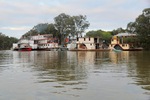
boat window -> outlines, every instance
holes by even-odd
[[[89,36],[89,40],[90,42],[90,38]]]

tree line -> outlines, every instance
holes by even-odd
[[[9,37],[1,33],[0,34],[0,50],[9,50],[12,46],[12,44],[18,42],[18,39],[13,37]]]

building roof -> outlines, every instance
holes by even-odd
[[[116,35],[114,35],[119,37],[124,36],[136,36],[136,34],[130,33],[120,33]]]

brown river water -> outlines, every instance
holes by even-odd
[[[127,51],[119,52],[107,51],[103,52],[101,51],[97,52],[81,51],[76,52],[72,51],[33,51],[29,52],[9,51],[0,51],[0,100],[150,100],[150,52],[146,51]]]

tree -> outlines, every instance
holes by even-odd
[[[139,41],[140,39],[141,46],[145,49],[150,50],[150,44],[149,46],[150,42],[150,8],[146,8],[148,9],[144,9],[142,14],[140,15],[136,18],[135,22],[130,22],[127,27],[130,29],[134,29],[136,31],[134,31],[138,36]]]
[[[80,37],[78,36],[82,37],[82,34],[85,30],[86,29],[89,27],[90,23],[86,20],[88,18],[86,16],[80,15],[78,16],[73,16],[73,19],[75,27],[74,30],[75,28],[75,33],[76,37]]]
[[[13,43],[19,42],[18,41],[18,39],[17,38],[5,36],[4,34],[0,33],[0,50],[7,50],[11,48]]]
[[[77,16],[73,16],[67,15],[64,13],[61,14],[54,18],[55,24],[54,24],[56,29],[59,31],[60,35],[59,34],[60,38],[59,36],[60,40],[60,44],[63,45],[64,43],[64,38],[66,38],[68,36],[77,37],[81,36],[82,38],[82,34],[89,26],[90,25],[88,21],[86,21],[86,16],[81,15]]]
[[[54,24],[51,23],[50,25],[49,23],[46,29],[42,31],[42,34],[45,34],[43,33],[48,34],[53,34],[53,37],[58,37],[58,35],[59,35],[57,30],[55,28]]]
[[[90,31],[86,33],[86,36],[91,37],[101,37],[102,39],[108,41],[106,42],[110,42],[111,38],[112,37],[111,32],[109,32],[101,30],[96,30],[98,31]]]
[[[144,47],[146,49],[150,49],[150,44],[149,46],[150,42],[150,8],[143,10],[143,14],[139,16],[136,20],[136,31],[139,37],[141,44],[142,42],[142,47]]]
[[[63,13],[59,15],[54,18],[55,24],[54,23],[56,30],[60,31],[59,32],[59,37],[60,43],[58,44],[64,45],[64,39],[69,33],[68,34],[69,30],[68,32],[70,25],[69,18],[70,20],[71,16],[67,15],[64,13]]]
[[[39,24],[35,26],[34,26],[32,30],[34,30],[38,32],[39,33],[41,33],[46,30],[49,24],[47,23],[41,23]]]
[[[124,29],[120,27],[121,28],[117,28],[117,29],[112,31],[112,35],[115,35],[121,33],[125,33],[126,31],[126,29]]]
[[[135,29],[136,31],[135,27],[136,23],[135,22],[131,22],[127,24],[127,32],[131,33],[135,33]]]
[[[23,34],[21,38],[29,38],[29,36],[31,36],[39,34],[38,31],[37,31],[33,29],[32,29],[26,33],[24,35]]]
[[[51,23],[51,24],[46,23],[43,23],[39,24],[35,26],[29,31],[23,35],[22,34],[22,38],[29,38],[31,36],[41,34],[53,34],[54,37],[56,37],[58,32],[57,31],[54,26],[55,25]]]

